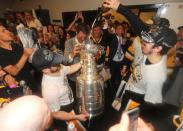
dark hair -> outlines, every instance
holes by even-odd
[[[98,23],[94,24],[93,28],[99,27],[102,28],[101,25],[101,23],[100,22],[96,22]]]
[[[32,11],[28,10],[23,12],[25,16],[25,13],[29,13],[29,14],[33,15]]]
[[[123,26],[127,25],[128,29],[130,27],[129,23],[125,21],[123,21],[122,24]]]
[[[89,26],[83,23],[81,23],[77,25],[76,30],[78,34],[80,31],[84,33],[85,34],[89,34]]]
[[[70,38],[72,38],[76,36],[76,32],[74,31],[69,30],[69,31],[66,33],[70,35]]]
[[[115,24],[115,29],[120,26],[124,27],[123,28],[124,31],[125,29],[123,23],[117,22]]]
[[[7,28],[7,25],[6,20],[0,17],[0,26],[3,26]]]
[[[161,55],[166,55],[170,48],[166,46],[162,45],[154,45],[154,47],[156,47],[161,46],[162,48],[162,50],[160,52]]]

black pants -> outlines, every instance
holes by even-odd
[[[110,67],[111,79],[112,83],[116,84],[120,84],[121,78],[121,76],[120,71],[122,66],[122,62],[120,62],[110,61]]]
[[[73,93],[74,101],[76,101],[76,82],[69,79],[68,80],[69,84]]]
[[[110,66],[111,80],[110,79],[111,83],[111,87],[110,85],[111,91],[111,95],[109,95],[113,98],[114,98],[116,93],[121,81],[121,77],[122,79],[120,72],[122,65],[122,64],[123,63],[119,62],[110,61],[110,65],[109,63]]]

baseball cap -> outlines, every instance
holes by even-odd
[[[153,43],[157,45],[162,45],[169,48],[173,47],[176,43],[177,41],[177,37],[176,32],[172,29],[169,28],[165,26],[161,27],[156,27],[156,29],[152,31],[148,32],[144,31],[141,32],[141,36],[142,40],[143,40],[149,43]]]
[[[153,22],[154,20],[153,24],[160,27],[169,27],[170,25],[170,23],[168,19],[167,18],[155,17],[154,16]]]
[[[60,64],[66,64],[68,61],[68,59],[64,56],[62,52],[56,53],[44,48],[42,48],[38,49],[33,55],[32,60],[32,65],[35,67],[39,70],[40,70],[54,66]]]

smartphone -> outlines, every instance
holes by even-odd
[[[128,111],[127,112],[127,113],[130,119],[130,124],[129,131],[137,131],[137,126],[138,122],[139,112],[140,112],[139,107],[137,107],[132,109]]]

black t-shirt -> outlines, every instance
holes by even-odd
[[[24,51],[22,46],[15,43],[13,43],[11,44],[12,50],[8,50],[0,47],[0,64],[3,68],[8,66],[11,65],[16,65],[21,58],[22,54],[23,56],[23,51]],[[34,81],[32,75],[31,77],[29,66],[27,61],[24,66],[21,70],[15,77],[15,78],[17,81],[24,80],[26,81],[28,86],[31,88],[36,88],[36,85]]]

